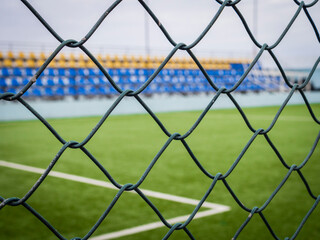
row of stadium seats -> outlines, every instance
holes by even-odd
[[[97,85],[101,85],[105,84],[109,82],[107,78],[99,77],[94,77],[86,78],[78,76],[74,78],[60,77],[44,77],[37,79],[35,85],[38,86],[52,87],[57,86],[74,86]],[[179,83],[186,83],[190,84],[195,83],[195,84],[208,82],[204,76],[198,76],[194,77],[190,76],[176,76],[172,77],[168,76],[156,76],[152,81],[156,83],[170,83],[174,84]],[[30,78],[12,77],[14,78],[0,78],[0,87],[4,88],[17,87],[22,87],[27,84],[30,80]],[[120,78],[114,75],[113,81],[118,84],[135,84],[140,83],[142,84],[147,81],[147,76],[132,76],[125,78]],[[240,76],[237,78],[229,76],[224,76],[214,77],[210,76],[212,80],[215,84],[235,84],[240,78]],[[258,81],[262,83],[264,81]]]
[[[117,94],[116,90],[108,83],[101,85],[94,85],[92,84],[88,85],[60,86],[40,86],[36,85],[31,87],[24,95],[24,97],[53,97],[76,96],[93,96],[104,95],[111,96]],[[168,93],[190,94],[213,92],[213,88],[207,82],[193,83],[173,83],[169,82],[165,83],[159,83],[153,82],[142,92],[145,94]],[[249,80],[245,80],[237,89],[236,91],[257,91],[264,90],[264,87],[260,85],[254,84]],[[124,90],[125,89],[137,90],[143,84],[118,84],[119,87]],[[9,92],[16,93],[21,89],[13,87],[5,89],[0,87],[0,93]],[[223,84],[224,87],[229,88],[233,87],[234,84],[227,83],[229,84]],[[223,85],[218,83],[217,85],[220,87]]]
[[[71,78],[64,78],[55,77],[51,78],[39,78],[35,84],[26,92],[25,97],[32,97],[77,96],[114,95],[116,92],[107,79],[98,77],[92,78],[85,78],[81,77]],[[213,89],[204,77],[196,77],[194,78],[189,76],[185,77],[183,76],[171,78],[168,76],[163,77],[157,76],[143,92],[147,94],[162,93],[175,93],[192,94],[202,92],[208,92],[213,91]],[[260,77],[249,75],[241,84],[236,91],[246,92],[247,91],[258,91],[263,90],[274,91],[279,90],[280,76],[260,76]],[[26,78],[13,78],[11,82],[7,79],[0,79],[0,93],[9,92],[16,93],[30,80]],[[125,80],[118,78],[114,78],[117,85],[123,90],[127,89],[136,90],[141,87],[147,78],[143,76],[133,81],[129,79]],[[212,79],[213,83],[218,87],[232,88],[240,79],[229,76],[221,76]]]
[[[110,68],[156,68],[161,64],[165,57],[146,57],[138,56],[140,57],[130,56],[114,56],[98,54],[96,57],[103,67]],[[36,54],[32,52],[28,54],[21,52],[15,54],[11,51],[4,54],[0,51],[0,67],[17,67],[21,68],[23,67],[34,68],[39,67],[44,63],[48,56],[44,53]],[[86,56],[82,54],[77,55],[60,53],[55,58],[50,64],[49,66],[53,68],[96,68],[95,64]],[[201,63],[206,69],[229,69],[231,63],[248,64],[248,59],[223,59],[201,58],[199,59]],[[171,69],[197,69],[197,66],[191,58],[175,57],[169,61],[165,67]]]
[[[46,68],[40,76],[53,77],[76,77],[74,76],[89,77],[104,76],[103,72],[96,68],[67,68]],[[110,76],[126,77],[133,76],[150,76],[154,73],[155,69],[136,69],[120,68],[118,69],[105,69]],[[37,69],[33,68],[12,68],[2,67],[0,70],[0,77],[33,77],[36,73]],[[190,76],[194,77],[204,75],[199,69],[163,69],[157,74],[160,76]],[[231,69],[208,70],[206,71],[208,75],[216,76],[237,75],[242,75],[246,66],[242,65],[239,67],[234,64]]]
[[[42,73],[33,86],[25,93],[24,97],[51,97],[76,96],[82,96],[113,95],[117,93],[101,70],[96,67],[56,67],[48,66]],[[147,94],[162,93],[173,93],[192,94],[202,92],[214,91],[199,68],[165,68],[160,71],[152,82],[143,92]],[[149,78],[154,72],[158,66],[152,68],[128,67],[121,65],[121,67],[105,68],[106,72],[110,75],[114,82],[123,90],[128,89],[136,90],[140,88]],[[0,93],[7,92],[16,93],[31,80],[30,79],[37,73],[37,67],[0,66]],[[249,65],[249,63],[242,62],[220,61],[221,68],[217,69],[213,68],[205,68],[206,72],[214,84],[219,87],[231,88],[237,83]],[[237,89],[237,91],[256,91],[265,90],[274,91],[279,89],[280,77],[260,75],[250,73],[240,86]],[[18,57],[13,55],[8,55],[6,59],[28,61],[21,53]],[[30,54],[30,56],[33,60],[45,58],[44,54],[38,56]],[[155,61],[161,58],[144,58],[150,61]],[[259,63],[255,67],[256,70],[262,69]],[[122,63],[127,57],[123,56],[121,59]],[[207,61],[213,63],[212,59]]]

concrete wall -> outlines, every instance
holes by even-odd
[[[104,98],[84,99],[75,100],[72,98],[56,101],[40,100],[27,102],[45,118],[60,118],[71,117],[92,116],[103,115],[115,101],[115,98],[110,99]],[[181,96],[175,95],[170,96],[166,95],[161,95],[150,97],[141,97],[154,112],[190,111],[191,110],[203,110],[215,95],[204,95]],[[241,94],[234,93],[233,96],[237,100],[241,107],[247,107],[268,106],[281,105],[288,95],[288,92],[276,93],[255,93]],[[18,102],[12,102],[0,101],[0,121],[23,120],[35,119],[35,117],[23,106]],[[112,114],[142,114],[146,112],[140,104],[133,98],[125,98],[117,107]],[[232,103],[225,95],[221,95],[211,109],[234,108]],[[310,103],[320,103],[320,92],[307,92],[306,94]],[[304,102],[300,94],[295,92],[288,104],[303,104]]]

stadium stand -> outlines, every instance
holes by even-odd
[[[45,97],[54,99],[69,96],[75,97],[84,96],[90,97],[97,96],[112,96],[118,94],[102,73],[89,58],[82,54],[76,56],[73,54],[66,55],[61,53],[49,65],[44,71],[35,84],[24,96],[30,98]],[[213,92],[213,90],[204,76],[192,59],[182,58],[174,58],[168,62],[151,84],[147,87],[144,93],[148,95],[165,93],[170,94],[192,94]],[[111,56],[109,55],[104,56],[100,54],[96,57],[113,79],[122,89],[129,89],[136,90],[142,85],[161,63],[164,58],[160,57]],[[10,51],[6,53],[0,52],[0,92],[11,92],[15,93],[21,89],[31,78],[39,67],[45,62],[47,55],[42,52],[38,54],[33,52],[27,53],[22,52],[16,53]],[[249,61],[245,59],[217,59],[205,58],[200,60],[213,82],[219,87],[223,87],[230,88],[234,86],[243,74],[249,65]],[[280,91],[279,86],[280,76],[272,74],[265,74],[262,70],[261,66],[258,62],[254,68],[237,90],[241,92],[256,91]]]

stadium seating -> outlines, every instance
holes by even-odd
[[[73,53],[68,55],[60,53],[49,65],[43,72],[31,89],[24,94],[24,97],[36,97],[61,98],[65,96],[111,96],[117,94],[117,92],[97,66],[87,57],[82,54],[75,56]],[[189,94],[206,93],[214,91],[205,76],[192,60],[184,58],[174,58],[169,61],[143,93],[150,95],[167,93],[170,94]],[[122,89],[130,89],[135,90],[141,87],[154,72],[164,59],[159,57],[109,56],[98,55],[97,58],[116,84]],[[9,92],[17,93],[33,77],[38,68],[46,61],[46,54],[42,52],[38,54],[32,52],[28,53],[14,53],[10,51],[6,53],[0,52],[0,93]],[[214,84],[218,87],[232,88],[239,80],[249,65],[249,60],[223,59],[199,59],[205,69],[208,76]],[[255,74],[263,68],[259,62],[255,67],[255,71],[252,71],[236,90],[241,92],[266,90],[271,91],[275,91],[279,90],[279,85],[280,77],[271,75]]]

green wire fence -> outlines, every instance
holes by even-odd
[[[202,205],[213,191],[217,182],[221,180],[240,208],[249,213],[249,215],[236,232],[232,239],[236,239],[252,218],[254,214],[259,215],[274,239],[279,239],[266,218],[263,212],[288,179],[293,172],[297,172],[314,203],[299,225],[294,234],[286,239],[295,239],[305,223],[320,201],[320,196],[315,196],[301,170],[306,164],[312,155],[320,139],[320,131],[308,155],[300,165],[289,166],[283,158],[271,140],[268,135],[273,128],[279,117],[294,93],[299,93],[302,97],[314,122],[320,125],[320,120],[316,118],[312,108],[303,90],[310,81],[320,61],[320,56],[315,62],[307,78],[300,84],[291,83],[279,61],[273,51],[277,47],[300,14],[305,14],[320,44],[320,36],[317,27],[307,9],[313,7],[319,0],[315,0],[307,5],[304,1],[292,0],[297,7],[296,12],[274,44],[270,45],[259,43],[255,38],[237,5],[241,0],[215,0],[220,6],[210,22],[196,40],[188,45],[184,43],[176,43],[147,4],[142,0],[138,1],[160,29],[172,46],[172,50],[161,64],[139,89],[135,90],[127,89],[121,89],[112,78],[107,71],[84,45],[107,17],[123,0],[117,0],[105,11],[87,34],[79,41],[71,39],[64,40],[46,21],[27,0],[20,0],[60,43],[27,84],[16,94],[8,92],[0,94],[0,101],[18,101],[45,125],[48,129],[63,146],[38,180],[22,198],[11,197],[6,199],[0,196],[0,210],[4,207],[22,205],[43,223],[59,239],[66,239],[49,222],[26,202],[32,196],[51,171],[66,149],[70,148],[79,149],[98,167],[112,184],[119,189],[113,200],[88,233],[82,238],[76,237],[72,239],[88,239],[95,231],[106,217],[125,191],[135,191],[150,207],[169,230],[163,239],[168,239],[175,230],[183,230],[191,239],[195,239],[188,226]],[[108,80],[119,95],[108,110],[86,138],[81,142],[65,141],[49,123],[23,99],[24,93],[29,90],[49,64],[63,48],[79,48],[90,58]],[[123,99],[132,97],[136,99],[158,125],[168,138],[166,142],[152,160],[140,179],[134,184],[128,184],[122,185],[118,183],[90,152],[86,149],[86,145],[99,129],[117,106]],[[139,96],[155,78],[163,68],[178,50],[186,51],[201,71],[210,85],[216,92],[213,98],[193,125],[185,134],[170,133],[144,101]],[[211,179],[212,183],[188,219],[183,223],[170,224],[152,202],[139,188],[144,181],[156,162],[166,149],[173,141],[181,141],[187,151],[204,175]],[[185,140],[196,128],[221,95],[225,95],[232,101],[244,120],[248,128],[253,134],[251,138],[227,172],[213,175],[206,170],[197,159]],[[221,14],[227,8],[232,8],[238,16],[251,40],[260,50],[244,73],[232,88],[218,88],[192,51],[195,46],[205,37]],[[228,178],[258,135],[263,135],[283,166],[287,171],[286,175],[263,205],[259,207],[249,208],[242,203],[228,184]],[[232,94],[241,84],[264,52],[268,52],[281,73],[283,80],[291,90],[267,129],[257,129],[253,128],[241,107],[234,98]]]

